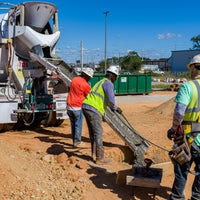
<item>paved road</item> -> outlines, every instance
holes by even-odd
[[[171,93],[173,94],[160,94],[156,95],[158,94],[150,95],[152,94],[146,95],[130,95],[120,96],[116,96],[116,103],[119,102],[119,103],[134,102],[154,102],[167,101],[172,98],[175,97],[176,93]]]

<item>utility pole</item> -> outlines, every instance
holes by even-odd
[[[81,54],[81,72],[83,68],[83,44],[82,39],[80,44]]]
[[[109,11],[106,11],[102,14],[105,14],[105,47],[104,56],[105,64],[104,69],[104,73],[106,73],[107,63],[106,65],[107,61],[107,17],[109,13]]]

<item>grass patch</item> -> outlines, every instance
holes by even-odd
[[[154,84],[152,85],[152,89],[164,89],[169,90],[170,88],[170,84],[164,84],[160,83],[162,84]]]

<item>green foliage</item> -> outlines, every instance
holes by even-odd
[[[200,35],[198,35],[193,37],[189,40],[193,42],[193,45],[192,49],[195,50],[200,50]]]
[[[124,57],[123,58],[120,63],[120,66],[123,68],[121,69],[131,70],[129,71],[138,70],[140,68],[142,61],[142,60],[139,56],[137,52],[133,51],[130,51],[128,55]]]
[[[150,61],[152,59],[145,57],[143,57],[143,61]]]
[[[124,71],[126,70],[131,71],[138,70],[140,68],[142,61],[142,60],[139,56],[137,52],[133,51],[130,51],[126,56],[120,57],[116,57],[108,58],[106,64],[107,67],[113,64],[116,65],[120,65],[123,72],[124,69]],[[103,71],[105,66],[105,61],[103,60],[102,59],[99,63],[100,67],[100,71]]]
[[[166,89],[166,90],[170,89],[170,84],[166,84],[163,83],[159,84],[152,85],[152,88],[157,89]]]
[[[191,79],[189,70],[188,72],[184,72],[170,73],[170,72],[166,74],[167,76],[173,78],[178,79],[179,78],[180,79],[187,78],[185,79],[190,80]]]

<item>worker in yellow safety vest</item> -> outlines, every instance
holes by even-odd
[[[102,121],[104,119],[104,115],[107,107],[108,106],[113,110],[117,111],[118,113],[122,113],[121,109],[115,105],[114,83],[116,80],[119,74],[119,68],[116,66],[111,66],[107,68],[105,78],[104,78],[95,84],[92,88],[89,94],[88,94],[83,102],[82,108],[87,124],[88,127],[91,144],[91,148],[93,160],[98,164],[107,164],[111,162],[111,159],[104,156],[103,138],[103,134]]]
[[[190,169],[193,162],[195,165],[195,175],[192,187],[191,200],[200,200],[200,54],[193,57],[187,67],[190,71],[190,75],[192,80],[185,82],[181,85],[179,89],[175,99],[176,105],[174,110],[172,127],[167,131],[167,137],[172,140],[173,139],[176,146],[179,148],[185,143],[184,148],[177,153],[178,157],[180,151],[182,156],[188,145],[189,155],[190,153],[189,159],[185,162],[183,162],[184,158],[189,158],[183,155],[180,163],[177,161],[173,162],[174,166],[174,170],[175,176],[170,196],[170,200],[185,200],[184,191],[187,179],[188,174],[190,171]],[[180,131],[180,126],[181,128],[182,131]]]

